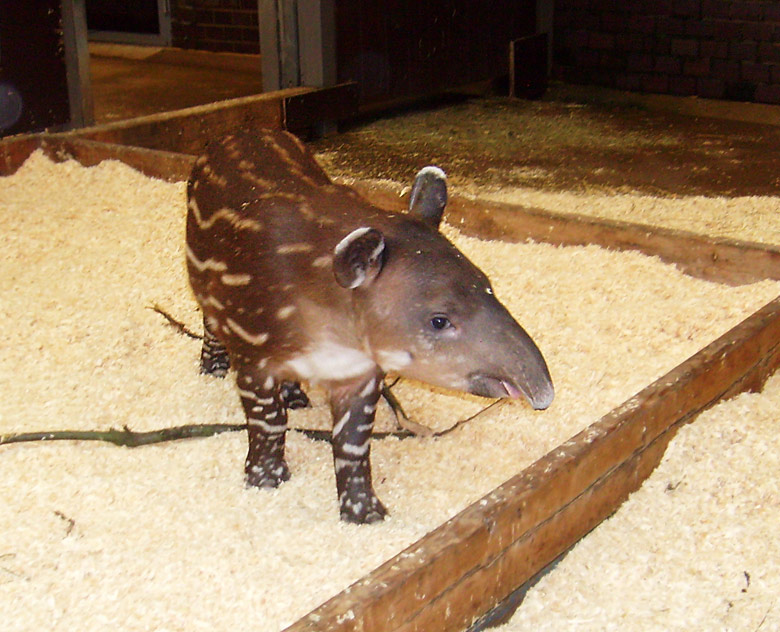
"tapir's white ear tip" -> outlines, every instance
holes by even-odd
[[[417,177],[426,176],[432,176],[438,179],[445,180],[447,179],[446,173],[439,167],[432,165],[424,167],[418,172]]]
[[[372,281],[378,274],[382,266],[382,255],[385,245],[382,233],[370,227],[361,227],[352,231],[334,247],[333,271],[337,281],[344,288],[353,289]]]

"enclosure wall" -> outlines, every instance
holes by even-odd
[[[780,104],[780,4],[774,0],[557,0],[555,7],[554,73],[557,78],[570,82],[600,85],[625,90]]]

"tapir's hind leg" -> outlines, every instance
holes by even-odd
[[[332,444],[341,519],[352,523],[369,523],[382,520],[387,513],[385,508],[373,491],[370,457],[370,441],[377,403],[382,383],[382,376],[377,373],[370,376],[335,388],[331,392],[331,407],[334,423],[332,438]]]
[[[201,359],[200,372],[203,374],[209,374],[218,377],[223,377],[226,375],[230,365],[229,357],[225,346],[221,343],[213,332],[204,316],[204,333],[201,354]]]
[[[239,368],[237,379],[238,388],[246,418],[249,443],[247,459],[245,463],[246,481],[248,485],[274,488],[290,478],[290,472],[284,457],[287,416],[286,407],[281,395],[280,386],[273,377],[255,370]]]

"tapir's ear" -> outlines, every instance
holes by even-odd
[[[422,220],[436,228],[439,226],[447,200],[446,176],[443,170],[434,166],[427,166],[420,170],[415,179],[410,197],[409,208],[410,213],[416,215]]]
[[[353,231],[340,241],[334,249],[333,264],[333,269],[336,280],[342,287],[353,289],[371,282],[379,273],[383,264],[383,254],[385,243],[381,231],[368,227],[362,227]]]

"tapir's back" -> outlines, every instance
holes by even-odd
[[[338,320],[348,301],[347,292],[333,281],[332,250],[344,235],[382,214],[350,189],[333,184],[299,140],[287,133],[274,130],[260,130],[250,133],[237,134],[210,144],[205,155],[197,159],[188,187],[187,256],[191,284],[207,321],[214,324],[214,333],[231,349],[254,344],[266,333],[270,339],[263,347],[281,361],[283,348],[292,352],[306,343],[305,335],[317,336],[317,321]]]

